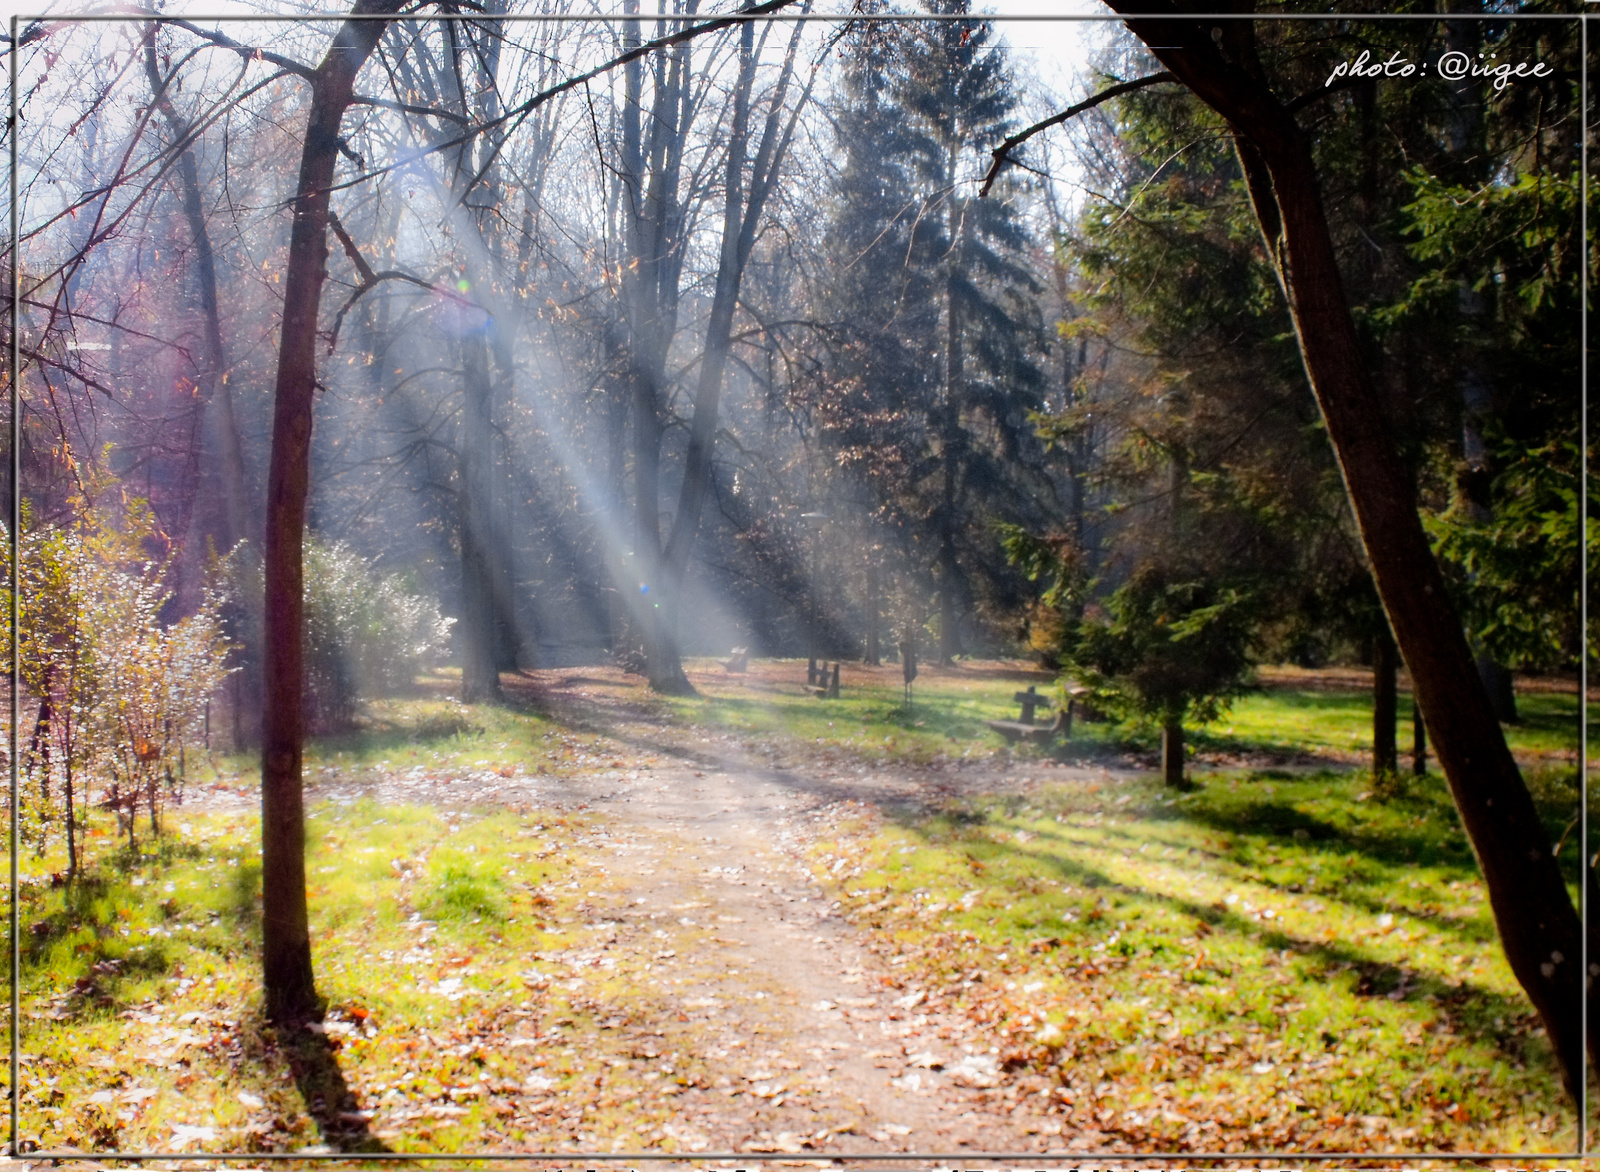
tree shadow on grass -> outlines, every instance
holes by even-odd
[[[1010,843],[989,838],[982,841],[987,865],[996,856],[1012,856],[1030,865],[1046,864],[1060,878],[1089,889],[1100,889],[1205,922],[1213,932],[1227,932],[1242,937],[1257,936],[1264,949],[1289,950],[1316,964],[1319,978],[1327,982],[1346,972],[1353,973],[1353,996],[1379,999],[1400,990],[1399,1000],[1428,999],[1457,1035],[1472,1043],[1492,1048],[1512,1062],[1534,1062],[1556,1079],[1555,1065],[1547,1044],[1524,1049],[1525,1037],[1506,1027],[1508,1023],[1527,1018],[1532,1010],[1524,998],[1507,996],[1466,981],[1455,983],[1425,969],[1386,961],[1348,943],[1304,939],[1276,927],[1267,927],[1228,908],[1118,881],[1102,871],[1070,857],[1038,851],[1023,851]],[[905,813],[893,819],[905,830],[921,836],[927,822]]]
[[[141,980],[165,974],[173,965],[163,934],[141,939],[127,936],[122,918],[127,908],[118,902],[123,882],[117,874],[153,861],[149,855],[133,856],[124,847],[99,860],[69,880],[58,875],[49,883],[19,883],[20,914],[23,926],[19,948],[22,973],[28,976],[47,969],[57,989],[50,1014],[56,1021],[119,1006],[118,988],[125,980]],[[162,839],[157,856],[164,863],[180,857],[195,858],[202,853],[197,845]],[[168,900],[159,906],[164,919],[179,913],[176,903]],[[55,906],[40,909],[41,901]]]
[[[368,1117],[344,1076],[337,1057],[339,1039],[305,1028],[287,1028],[279,1033],[279,1047],[304,1102],[324,1144],[339,1153],[387,1153],[393,1150],[369,1130]]]
[[[1498,939],[1494,929],[1478,920],[1464,920],[1445,915],[1442,911],[1414,906],[1397,907],[1390,901],[1379,900],[1351,887],[1348,883],[1340,884],[1326,883],[1308,888],[1305,892],[1333,899],[1376,916],[1389,912],[1399,911],[1410,918],[1427,923],[1436,930],[1449,933],[1464,940],[1479,943],[1491,942]],[[1040,830],[1035,833],[1042,838],[1068,844],[1074,841],[1066,833],[1050,830]],[[1287,896],[1302,894],[1302,889],[1286,889],[1263,878],[1249,879],[1271,888]],[[1111,837],[1118,834],[1118,830],[1101,826],[1096,828],[1101,835]],[[1187,847],[1216,860],[1229,856]],[[1327,856],[1340,858],[1349,852],[1328,849]],[[1140,842],[1134,835],[1121,834],[1131,845]],[[1091,849],[1094,845],[1086,841],[1077,844]],[[1337,845],[1348,841],[1334,838],[1333,843]],[[1309,849],[1302,845],[1297,848],[1304,853]],[[1456,860],[1466,870],[1465,861]]]

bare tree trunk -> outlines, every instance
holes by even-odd
[[[945,173],[953,194],[949,197],[950,265],[953,270],[946,275],[946,360],[944,398],[941,408],[941,501],[939,531],[939,583],[940,621],[938,658],[941,665],[949,665],[959,649],[957,618],[959,611],[960,569],[955,546],[955,532],[959,474],[960,424],[961,406],[965,392],[964,349],[954,267],[959,264],[965,219],[958,200],[953,193],[956,163],[952,157]]]
[[[500,701],[498,618],[505,600],[498,598],[494,540],[489,512],[492,491],[493,435],[487,349],[481,334],[463,340],[463,399],[459,447],[460,484],[457,501],[463,599],[463,700],[470,703]]]
[[[1216,28],[1184,18],[1167,0],[1107,0],[1164,65],[1232,126],[1255,212],[1291,309],[1307,374],[1329,433],[1378,589],[1458,810],[1479,859],[1507,960],[1538,1011],[1558,1056],[1565,1085],[1576,1102],[1584,1063],[1583,1004],[1586,983],[1578,969],[1583,929],[1551,850],[1551,844],[1478,676],[1474,658],[1420,522],[1411,479],[1383,425],[1384,414],[1362,354],[1324,212],[1320,185],[1305,134],[1262,78],[1249,21],[1230,21]],[[1590,1053],[1600,1053],[1600,1012],[1588,1013]],[[1600,955],[1599,921],[1590,940],[1591,954]],[[1592,872],[1585,868],[1585,883],[1598,895]]]
[[[662,665],[662,683],[675,689],[688,683],[676,661],[677,615],[690,557],[712,481],[712,461],[722,387],[731,346],[733,322],[745,270],[767,199],[775,184],[809,86],[784,124],[782,112],[804,23],[795,26],[754,158],[749,158],[751,101],[756,71],[753,22],[745,22],[740,28],[740,71],[736,83],[725,170],[723,228],[717,275],[691,420],[683,476],[671,532],[663,554],[663,596],[658,627],[658,647],[671,648],[673,661]],[[747,194],[743,180],[747,162],[752,170]],[[658,686],[653,667],[652,686]]]
[[[867,625],[864,662],[870,666],[880,666],[881,656],[879,631],[880,619],[880,569],[875,555],[869,562],[867,568],[867,594],[866,619]]]
[[[1180,717],[1169,716],[1164,721],[1161,737],[1161,765],[1164,785],[1174,788],[1184,788],[1185,782],[1184,733]]]
[[[1396,737],[1398,653],[1388,629],[1384,628],[1376,632],[1373,639],[1373,773],[1375,778],[1398,771],[1398,753]]]
[[[309,483],[318,314],[326,274],[328,213],[342,117],[350,101],[355,78],[388,23],[380,19],[354,19],[343,24],[312,78],[312,93],[295,200],[284,296],[267,498],[265,549],[263,754],[262,759],[263,971],[267,1014],[282,1024],[320,1012],[311,959],[305,877],[305,831],[302,781],[304,653],[303,539]],[[351,15],[369,17],[397,12],[401,0],[357,0]]]
[[[634,453],[635,558],[641,581],[630,595],[645,655],[647,676],[653,689],[677,694],[690,689],[673,641],[661,527],[660,490],[661,445],[665,431],[663,386],[667,354],[676,319],[678,271],[681,260],[681,211],[677,187],[687,138],[689,49],[681,44],[665,62],[657,60],[653,103],[646,135],[642,112],[644,65],[636,58],[625,65],[621,180],[628,264],[624,266],[623,301],[627,319],[627,376],[631,400]],[[629,22],[624,31],[625,51],[641,44],[637,24]],[[638,14],[638,0],[625,0],[624,13]]]
[[[198,166],[192,146],[181,154],[178,167],[184,215],[193,246],[204,342],[198,373],[199,394],[197,407],[206,448],[216,456],[208,477],[220,488],[221,520],[214,534],[219,552],[226,553],[256,532],[248,510],[247,475],[235,405],[228,382],[214,250],[204,212]],[[175,143],[187,140],[193,131],[172,104],[157,65],[155,28],[152,24],[145,36],[145,71],[154,96]],[[252,672],[239,672],[233,680],[235,747],[255,736],[259,729],[245,729],[244,711],[260,711],[259,678]],[[252,657],[257,649],[249,648],[244,653]],[[237,700],[247,691],[243,706]]]

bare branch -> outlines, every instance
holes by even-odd
[[[219,31],[208,31],[187,20],[167,18],[158,18],[159,22],[180,28],[219,47],[234,52],[247,62],[251,60],[262,60],[270,62],[287,72],[295,74],[305,80],[312,80],[315,75],[314,67],[284,56],[236,41]]]
[[[375,272],[361,254],[337,215],[330,209],[328,216],[329,227],[335,234],[357,270],[362,281],[336,315],[329,340],[328,352],[332,353],[336,347],[343,319],[359,300],[379,284],[387,280],[400,280],[432,292],[437,291],[435,285],[414,275],[398,270]]]
[[[189,21],[180,19],[160,19],[160,23],[176,26],[216,46],[236,53],[243,61],[262,60],[275,64],[281,69],[307,80],[312,78],[314,71],[313,67],[278,54],[238,42],[218,31],[206,31]],[[352,97],[351,104],[388,109],[399,112],[438,118],[465,125],[467,119],[450,111],[357,94]]]
[[[1114,85],[1087,99],[1004,140],[1001,145],[992,151],[993,161],[985,176],[979,197],[986,197],[1013,150],[1040,132],[1062,123],[1113,98],[1159,83],[1178,81],[1171,72],[1162,71],[1155,74]]]
[[[436,143],[384,167],[365,172],[330,188],[336,190],[352,187],[387,173],[407,167],[421,159],[459,146],[490,130],[508,123],[520,124],[531,112],[553,99],[617,68],[657,51],[684,43],[705,34],[736,25],[750,18],[770,13],[794,4],[798,0],[765,0],[729,15],[705,21],[638,45],[588,71],[571,77],[534,95],[518,106],[498,116],[470,127],[454,138]],[[491,166],[501,149],[498,145],[484,168]],[[467,186],[468,191],[480,180],[484,171],[480,171]],[[508,135],[517,129],[514,124]]]
[[[358,249],[337,215],[330,209],[328,216],[329,225],[339,240],[345,251],[358,271],[364,285],[374,282],[375,278],[373,270]]]

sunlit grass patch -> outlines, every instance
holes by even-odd
[[[308,741],[305,754],[305,774],[308,785],[365,782],[401,773],[447,779],[486,774],[501,778],[534,775],[562,777],[615,764],[620,767],[633,754],[605,735],[572,727],[528,705],[466,705],[437,693],[447,681],[433,680],[429,694],[363,702],[353,728]],[[259,755],[253,752],[225,753],[195,754],[195,778],[200,781],[258,783]]]
[[[1196,748],[1238,752],[1319,753],[1336,757],[1370,758],[1372,743],[1372,699],[1370,689],[1299,689],[1277,685],[1242,696],[1217,722],[1195,731],[1192,738]],[[1518,697],[1519,724],[1503,726],[1510,748],[1522,759],[1568,754],[1575,758],[1578,741],[1578,698],[1575,693],[1533,692]],[[1414,740],[1409,692],[1400,694],[1396,739],[1404,757]]]
[[[1015,719],[1017,706],[1011,696],[1031,684],[1043,692],[1053,687],[1053,677],[1019,663],[959,663],[951,669],[925,665],[915,684],[913,702],[906,706],[899,665],[871,668],[849,662],[842,667],[842,692],[838,699],[818,699],[804,691],[805,660],[772,660],[756,663],[746,676],[726,676],[708,662],[696,662],[693,678],[701,695],[662,701],[677,721],[765,739],[782,738],[794,752],[843,752],[862,760],[924,764],[955,759],[984,759],[1009,752],[1007,742],[984,724],[991,719]]]
[[[1194,794],[1178,799],[1149,783],[1045,788],[1029,796],[981,800],[935,813],[841,825],[816,851],[817,872],[878,939],[905,989],[925,995],[920,1012],[956,1009],[988,1025],[1002,1062],[1035,1079],[1072,1126],[1154,1150],[1219,1148],[1557,1150],[1573,1140],[1549,1046],[1502,956],[1471,855],[1437,841],[1451,832],[1422,799],[1357,801],[1360,776],[1323,773],[1305,778],[1211,778]]]
[[[962,661],[949,668],[924,666],[915,686],[914,703],[906,707],[897,664],[874,668],[845,663],[841,698],[822,701],[804,691],[805,660],[755,662],[746,675],[727,675],[715,661],[693,661],[690,666],[699,696],[653,700],[675,723],[740,735],[769,755],[842,753],[864,760],[922,765],[953,760],[1024,759],[1102,760],[1156,751],[1159,731],[1147,723],[1075,720],[1071,737],[1046,749],[1010,743],[985,722],[1016,719],[1020,709],[1013,696],[1030,685],[1059,703],[1055,678],[1021,661]],[[1262,687],[1238,699],[1217,722],[1188,729],[1190,748],[1200,754],[1304,761],[1310,758],[1353,765],[1371,760],[1372,702],[1370,687],[1297,687],[1274,669]],[[1525,766],[1577,760],[1578,697],[1558,690],[1530,690],[1517,698],[1522,723],[1504,726],[1508,743]],[[1409,693],[1402,693],[1396,736],[1404,754],[1413,741]]]
[[[316,807],[308,820],[308,874],[315,966],[329,1012],[318,1033],[273,1031],[260,1015],[258,830],[254,816],[187,813],[159,852],[102,854],[79,883],[50,886],[51,857],[32,864],[25,885],[23,1136],[43,1148],[150,1150],[459,1150],[566,1142],[581,1127],[608,1138],[624,1128],[648,1132],[670,1118],[675,1081],[617,1072],[610,1059],[631,1048],[673,1055],[675,1076],[702,1084],[707,1077],[667,1014],[657,1010],[638,976],[624,968],[601,967],[594,934],[634,930],[597,910],[614,895],[602,861],[609,833],[594,821],[565,815],[432,809],[360,802]]]

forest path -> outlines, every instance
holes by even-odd
[[[585,811],[609,841],[603,890],[590,893],[592,922],[609,929],[607,965],[640,974],[648,999],[694,1030],[701,1060],[720,1073],[709,1087],[685,1087],[672,1098],[677,1119],[660,1130],[683,1151],[785,1152],[791,1160],[830,1153],[1034,1152],[1078,1146],[1048,1111],[1044,1088],[1018,1085],[997,1068],[989,1037],[961,1015],[918,1012],[919,995],[840,913],[804,864],[803,851],[845,802],[896,812],[949,801],[963,793],[1027,789],[1047,773],[1051,780],[1106,780],[1108,771],[1004,763],[930,769],[809,755],[796,745],[765,744],[654,719],[582,684],[600,682],[567,676],[569,687],[544,690],[540,705],[628,747],[621,757],[563,777],[468,775],[442,786],[425,778],[389,773],[359,791],[380,801],[421,802],[445,806],[497,803]],[[312,783],[308,797],[353,797],[349,789]],[[660,1066],[658,1056],[643,1054],[640,1067]]]

